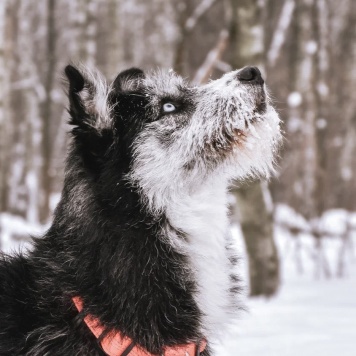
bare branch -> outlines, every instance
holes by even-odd
[[[198,21],[212,6],[216,1],[217,0],[202,0],[198,6],[195,9],[190,17],[186,20],[184,28],[186,32],[190,32],[196,25]]]
[[[230,64],[226,62],[221,60],[217,60],[214,65],[214,67],[222,72],[228,72],[232,70],[233,68]]]
[[[287,30],[291,22],[292,17],[295,7],[295,0],[285,0],[279,19],[276,29],[273,35],[271,45],[269,50],[267,54],[267,60],[270,66],[274,66],[279,56],[281,47],[285,41],[286,30]]]
[[[220,59],[223,53],[226,48],[229,36],[228,30],[222,30],[219,35],[219,39],[215,47],[208,54],[204,62],[201,66],[197,71],[193,81],[194,84],[199,85],[205,83],[208,79],[213,69],[216,64]]]

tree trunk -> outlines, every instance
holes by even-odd
[[[109,53],[107,54],[106,73],[107,77],[111,79],[115,77],[120,70],[120,65],[122,62],[123,56],[122,49],[123,45],[122,40],[122,26],[120,22],[121,8],[121,2],[116,0],[110,0],[108,7],[108,20],[110,24],[108,33],[105,34],[108,36],[107,45],[109,49]],[[101,52],[98,47],[98,57]],[[103,49],[108,52],[107,48]],[[99,63],[99,57],[98,59],[98,65]]]
[[[51,127],[52,111],[52,103],[51,94],[53,87],[55,71],[56,53],[56,41],[55,18],[55,0],[48,0],[47,3],[47,59],[48,63],[47,64],[46,76],[44,85],[46,94],[46,99],[42,106],[42,166],[41,179],[42,191],[40,205],[40,222],[46,222],[49,216],[49,204],[51,192],[51,180],[50,167],[52,147]]]
[[[7,197],[8,211],[28,218],[30,222],[38,221],[38,182],[40,163],[40,155],[39,144],[41,136],[41,126],[38,109],[39,103],[39,97],[43,92],[35,65],[35,52],[33,42],[33,17],[35,13],[35,4],[28,0],[24,0],[10,5],[14,15],[13,34],[14,48],[13,53],[14,61],[10,71],[11,91],[9,117],[10,124],[8,133],[10,145],[8,158],[10,162],[6,180],[8,186]]]
[[[261,183],[257,181],[232,191],[237,199],[237,206],[239,218],[248,256],[250,296],[257,296],[262,295],[267,296],[271,296],[276,293],[279,285],[279,261],[277,251],[273,237],[274,233],[273,226],[273,213],[268,208],[268,203],[263,195],[269,192],[264,192]],[[268,189],[266,184],[265,189]]]
[[[274,239],[272,211],[268,211],[261,182],[254,182],[250,184],[244,184],[238,189],[234,189],[233,193],[236,197],[238,202],[237,206],[241,226],[248,255],[249,261],[250,295],[255,296],[262,295],[267,296],[271,296],[278,290],[279,282],[279,261]],[[231,11],[232,11],[230,32],[231,34],[231,54],[230,61],[234,68],[239,68],[246,65],[261,65],[264,43],[262,23],[261,22],[263,8],[260,8],[257,0],[252,1],[248,0],[231,0]],[[268,190],[267,184],[265,189]]]
[[[0,73],[0,168],[1,166],[0,175],[0,212],[5,210],[6,200],[6,170],[4,169],[6,165],[7,145],[7,123],[5,119],[7,110],[6,99],[8,95],[8,85],[7,70],[1,70]],[[5,1],[0,2],[0,68],[6,68],[5,53],[5,45],[6,15],[7,1],[3,0]],[[1,245],[1,239],[0,242]]]

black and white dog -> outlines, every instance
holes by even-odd
[[[183,79],[172,72],[145,73],[134,68],[121,72],[112,84],[108,86],[98,72],[68,66],[65,71],[69,82],[70,120],[73,138],[67,161],[65,179],[61,200],[55,212],[53,224],[43,238],[35,239],[33,250],[25,255],[0,257],[0,355],[54,356],[139,355],[213,355],[216,341],[234,319],[239,308],[235,250],[228,234],[227,185],[232,178],[269,174],[273,167],[275,152],[281,137],[278,116],[270,104],[260,72],[256,67],[246,67],[200,87],[190,87]]]

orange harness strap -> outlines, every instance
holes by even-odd
[[[128,355],[133,356],[153,356],[151,353],[136,345],[133,342],[129,337],[123,336],[118,331],[107,334],[101,341],[101,346],[102,348],[108,356],[124,356]],[[205,350],[207,342],[204,338],[198,345],[192,343],[181,345],[166,347],[164,351],[164,356],[194,356]],[[84,316],[84,321],[96,338],[100,337],[104,331],[104,327],[100,323],[100,321],[91,315]],[[74,304],[79,312],[83,311],[83,300],[79,297],[73,297],[72,299]],[[199,348],[199,351],[196,349]]]

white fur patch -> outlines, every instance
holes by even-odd
[[[233,271],[228,259],[227,244],[228,228],[226,182],[218,177],[214,177],[201,186],[197,186],[190,191],[183,189],[179,200],[173,201],[166,207],[166,214],[171,224],[177,229],[185,232],[187,238],[184,242],[180,241],[180,250],[188,256],[191,270],[197,284],[198,290],[195,298],[199,308],[203,314],[202,321],[202,333],[211,342],[219,336],[231,322],[234,314],[236,315],[229,291],[231,287],[230,275]],[[173,245],[177,244],[172,240]]]

